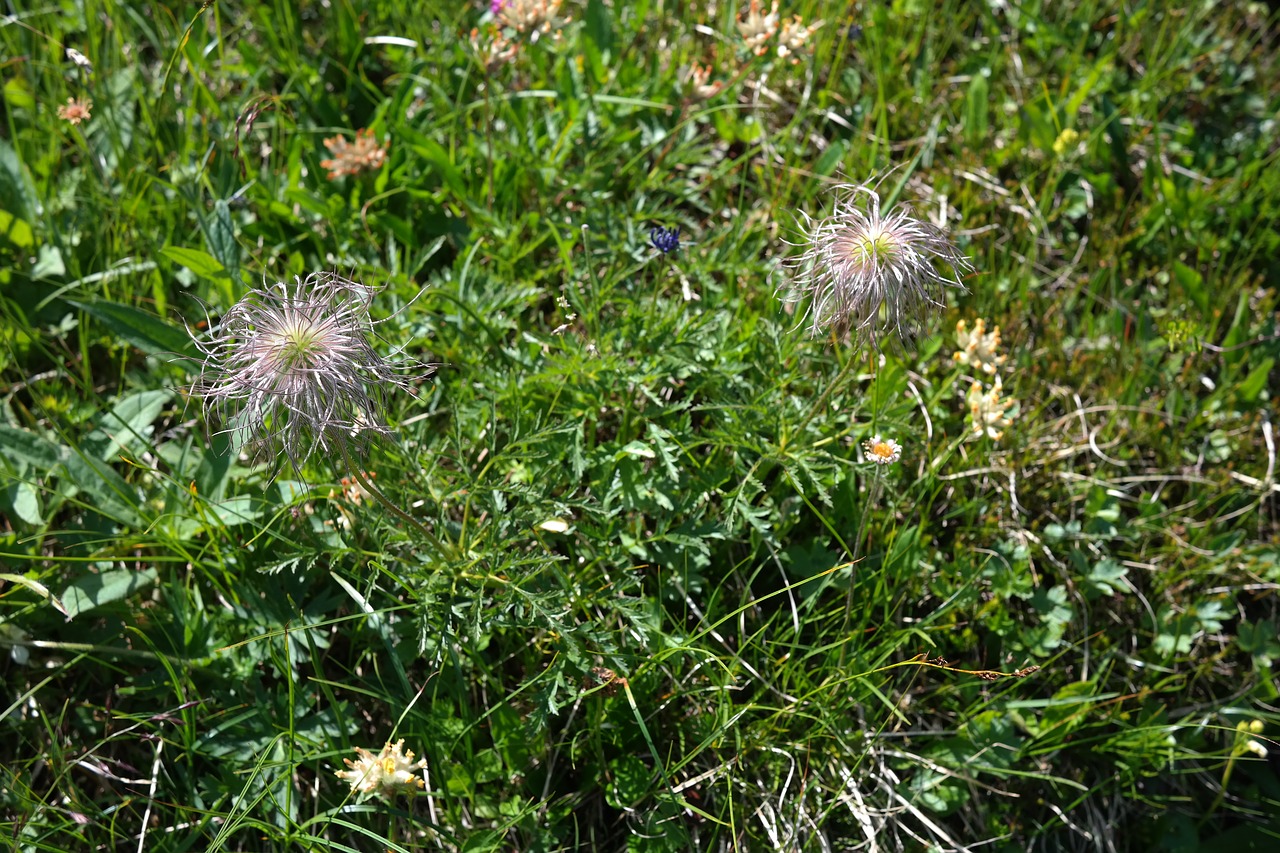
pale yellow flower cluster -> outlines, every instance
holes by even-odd
[[[724,81],[714,81],[710,80],[713,70],[710,65],[702,65],[694,62],[680,70],[679,77],[681,91],[693,100],[708,100],[721,92],[725,86]]]
[[[494,4],[495,21],[501,26],[516,30],[520,34],[529,36],[531,42],[536,40],[542,35],[558,36],[561,28],[570,21],[568,17],[561,18],[560,11],[562,0],[504,0]]]
[[[738,17],[737,26],[746,48],[757,56],[766,54],[774,37],[778,37],[777,56],[784,59],[790,56],[793,63],[800,61],[797,54],[822,25],[822,20],[806,27],[798,14],[785,22],[780,17],[778,0],[773,0],[768,14],[762,11],[760,0],[752,0],[745,16]]]
[[[1003,436],[1004,429],[1011,425],[1016,411],[1017,399],[1002,397],[1002,381],[996,370],[1007,361],[1007,356],[998,352],[1001,342],[999,326],[987,333],[985,320],[977,318],[971,330],[963,319],[959,321],[956,328],[957,351],[953,355],[953,361],[960,365],[976,369],[994,378],[990,388],[984,389],[982,382],[975,381],[969,389],[966,399],[969,408],[972,431],[975,437],[985,436],[998,442]]]
[[[57,114],[59,118],[73,125],[77,125],[91,117],[92,101],[87,98],[82,99],[68,98],[67,103],[58,107]]]
[[[1013,423],[1010,410],[1017,406],[1017,400],[1012,398],[1002,398],[1002,379],[997,375],[990,389],[984,391],[981,382],[973,382],[966,399],[970,410],[970,418],[974,437],[985,435],[995,441],[1001,440],[1005,429]]]
[[[413,751],[401,752],[404,740],[400,739],[393,745],[388,742],[377,756],[364,748],[355,748],[359,760],[344,759],[344,763],[352,769],[335,771],[335,775],[349,782],[353,791],[365,795],[376,795],[389,799],[400,793],[413,793],[425,787],[425,780],[416,772],[428,766],[425,759],[414,761]]]
[[[956,338],[959,349],[953,354],[953,360],[961,365],[978,369],[989,375],[994,375],[998,367],[1006,362],[1007,356],[997,353],[1001,340],[999,326],[995,327],[987,334],[985,320],[981,319],[975,321],[972,331],[968,329],[965,319],[959,320],[956,329]]]
[[[348,175],[354,176],[365,170],[373,171],[379,169],[386,160],[388,149],[386,144],[378,141],[372,129],[357,130],[354,142],[350,142],[343,136],[339,135],[324,140],[324,144],[333,156],[320,162],[321,167],[329,171],[328,178],[333,181]]]

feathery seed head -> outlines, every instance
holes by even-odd
[[[811,335],[820,335],[829,327],[851,331],[856,345],[868,341],[878,349],[881,335],[893,331],[903,342],[917,337],[930,317],[942,308],[944,287],[965,288],[958,275],[973,268],[941,228],[915,218],[905,204],[882,210],[879,194],[868,184],[842,184],[836,188],[837,196],[832,215],[815,221],[802,212],[806,225],[802,254],[787,264],[796,272],[789,297],[794,302],[808,297],[807,318]]]
[[[768,44],[778,31],[780,19],[777,0],[773,0],[771,8],[767,14],[760,9],[760,0],[751,0],[750,5],[745,14],[737,18],[737,26],[746,48],[758,56],[762,56],[768,51]]]
[[[361,445],[364,432],[391,435],[382,418],[388,389],[409,387],[407,378],[369,345],[374,326],[369,315],[370,302],[378,291],[331,272],[295,279],[293,286],[280,282],[252,290],[210,328],[208,340],[195,339],[203,358],[200,377],[191,392],[202,397],[206,413],[214,410],[236,444],[258,457],[286,455],[296,473],[313,451]]]

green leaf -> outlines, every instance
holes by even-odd
[[[231,216],[230,207],[226,200],[220,199],[215,202],[212,216],[201,217],[201,225],[205,235],[207,245],[212,256],[227,272],[227,278],[234,281],[239,281],[239,270],[240,248],[235,238],[235,227]]]
[[[124,599],[155,583],[158,576],[156,569],[150,568],[139,571],[132,569],[117,569],[99,573],[90,573],[76,580],[64,591],[60,597],[69,619],[109,603]]]
[[[650,770],[640,758],[632,755],[626,755],[609,762],[610,780],[605,792],[605,799],[613,808],[628,809],[635,805],[648,791],[651,774]]]
[[[1128,591],[1129,587],[1125,579],[1128,569],[1112,558],[1106,558],[1097,562],[1085,578],[1085,587],[1087,595],[1092,598],[1114,595],[1119,593]]]
[[[1209,292],[1204,286],[1204,278],[1199,272],[1180,261],[1174,260],[1173,265],[1173,278],[1205,315],[1209,317]]]
[[[161,355],[170,354],[192,358],[195,353],[194,345],[186,332],[169,324],[159,317],[131,306],[107,301],[87,301],[65,300],[101,323],[113,334],[149,355]]]
[[[814,167],[815,173],[822,176],[830,176],[839,168],[843,161],[848,149],[847,143],[843,140],[837,140],[829,146],[818,159]]]
[[[6,139],[0,139],[0,197],[5,200],[4,204],[18,219],[32,222],[38,217],[40,206],[35,190],[16,151]]]
[[[215,280],[231,278],[224,266],[216,259],[204,251],[183,247],[169,246],[161,249],[160,254],[200,276]]]
[[[43,523],[38,493],[33,485],[26,481],[13,481],[5,491],[5,500],[15,517],[30,525],[37,526]]]
[[[602,53],[606,53],[612,49],[613,43],[613,31],[609,7],[601,0],[589,0],[585,16],[586,32]]]
[[[987,76],[981,72],[974,75],[968,87],[966,99],[966,118],[964,126],[966,140],[970,146],[976,146],[984,141],[988,133],[990,96]]]
[[[1236,386],[1236,394],[1242,402],[1255,402],[1265,386],[1275,362],[1274,357],[1268,357],[1251,370],[1249,374]]]
[[[67,453],[66,449],[31,431],[0,423],[0,454],[11,461],[21,469],[28,466],[41,473],[48,473],[57,467]]]
[[[85,440],[85,446],[94,448],[99,458],[109,462],[122,451],[145,447],[152,432],[151,427],[172,397],[172,392],[168,390],[153,390],[140,392],[120,398],[110,411],[103,414],[96,429]]]
[[[101,460],[82,455],[69,455],[64,462],[69,482],[92,499],[90,503],[93,510],[123,525],[138,528],[143,526],[138,511],[138,500],[133,488],[114,470]]]

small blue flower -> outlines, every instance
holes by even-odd
[[[655,249],[664,254],[675,252],[679,247],[679,241],[680,231],[679,227],[665,228],[658,226],[651,229],[649,233],[650,243]]]

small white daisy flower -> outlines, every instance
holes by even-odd
[[[806,224],[804,252],[788,264],[796,273],[789,297],[794,302],[808,297],[807,317],[811,334],[822,335],[828,327],[850,330],[857,345],[867,341],[878,350],[880,337],[889,331],[905,342],[919,335],[929,317],[944,307],[944,287],[965,289],[959,275],[973,268],[941,228],[915,218],[905,205],[882,209],[879,195],[871,186],[847,184],[836,187],[837,196],[832,215],[818,221],[801,212]]]
[[[879,465],[889,465],[895,463],[900,459],[902,450],[901,445],[893,439],[882,438],[878,433],[863,443],[863,449],[869,459]]]
[[[377,756],[363,748],[355,748],[359,760],[344,759],[344,763],[351,769],[335,771],[335,775],[349,782],[353,791],[365,795],[376,795],[388,800],[400,793],[414,793],[425,787],[425,780],[417,773],[428,765],[425,759],[414,761],[413,751],[401,752],[405,740],[401,739],[394,744],[387,743]]]

